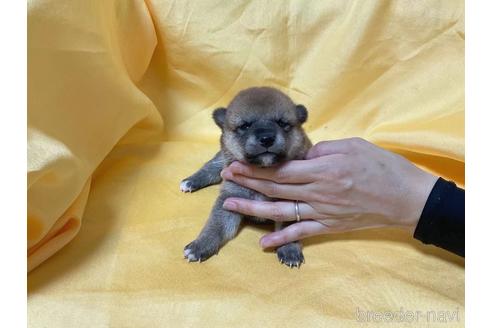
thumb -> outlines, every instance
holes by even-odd
[[[327,232],[327,226],[317,221],[310,220],[307,220],[292,224],[282,230],[271,233],[264,236],[260,239],[260,244],[262,248],[276,247],[311,236],[317,235],[322,233]]]

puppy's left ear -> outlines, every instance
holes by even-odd
[[[212,115],[215,122],[222,130],[225,122],[226,108],[220,107],[222,108],[219,108],[215,109]]]
[[[296,115],[298,120],[300,124],[303,124],[305,122],[306,122],[308,115],[307,109],[302,105],[300,104],[296,106]]]

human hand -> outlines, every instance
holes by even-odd
[[[222,177],[259,192],[271,198],[285,200],[268,202],[229,197],[224,203],[224,208],[248,215],[267,218],[277,221],[295,221],[295,209],[293,200],[298,200],[302,221],[290,225],[282,230],[264,236],[259,242],[263,248],[283,245],[289,242],[315,235],[380,227],[401,227],[414,230],[427,199],[438,177],[420,169],[400,155],[390,152],[360,138],[346,139],[320,142],[310,149],[305,160],[290,161],[277,167],[267,168],[260,168],[235,162],[221,172]]]

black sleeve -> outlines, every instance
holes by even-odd
[[[426,244],[432,244],[452,252],[463,257],[465,256],[465,191],[455,185],[455,183],[439,178],[433,188],[426,203],[414,233],[414,237]]]

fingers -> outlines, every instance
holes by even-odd
[[[345,154],[349,153],[351,149],[362,143],[368,142],[361,138],[355,137],[356,138],[351,138],[336,140],[326,141],[320,142],[313,146],[308,152],[306,156],[307,160],[323,156],[337,154]]]
[[[274,202],[258,201],[239,198],[229,198],[224,201],[223,207],[228,210],[238,212],[246,215],[270,219],[276,221],[296,221],[295,207],[295,203],[283,201]],[[299,205],[299,213],[302,219],[312,219],[323,218],[308,204],[300,202]]]
[[[326,233],[329,228],[317,221],[308,220],[295,223],[283,229],[264,236],[260,240],[260,244],[262,248],[276,247],[311,236]]]
[[[277,167],[263,168],[245,165],[239,162],[234,162],[222,172],[222,177],[228,179],[231,175],[240,175],[253,178],[273,181],[279,183],[307,183],[312,182],[316,179],[312,174],[312,167],[314,163],[309,163],[308,161],[300,160],[294,160],[285,163]]]
[[[300,195],[305,195],[308,190],[306,188],[307,185],[303,184],[278,184],[274,182],[265,180],[249,178],[241,175],[231,175],[233,176],[224,175],[225,179],[233,181],[243,186],[254,190],[258,192],[271,198],[279,198],[292,200],[296,200],[300,198]]]

